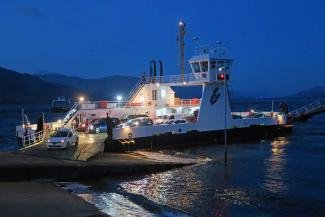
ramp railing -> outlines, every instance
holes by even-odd
[[[314,102],[306,105],[302,107],[292,111],[287,114],[286,116],[292,118],[296,118],[302,115],[307,114],[318,109],[322,108],[322,103],[318,100]]]
[[[25,149],[26,148],[35,144],[37,144],[43,141],[45,137],[44,131],[37,131],[39,132],[31,133],[22,137],[22,145]]]

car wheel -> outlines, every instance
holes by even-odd
[[[78,136],[75,142],[75,145],[78,145],[79,140]]]
[[[98,126],[95,130],[96,133],[100,133],[100,128]]]

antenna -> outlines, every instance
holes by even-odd
[[[177,51],[180,50],[179,56],[180,62],[180,69],[181,79],[183,82],[184,78],[184,74],[185,60],[184,61],[185,55],[185,29],[186,25],[185,22],[181,21],[180,21],[178,25],[178,30],[179,30],[177,38]]]

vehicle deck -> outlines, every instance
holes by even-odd
[[[46,145],[47,137],[40,143],[24,149],[20,149],[19,153],[36,156],[53,158],[58,159],[86,161],[97,156],[98,155],[103,153],[104,149],[104,142],[107,135],[106,133],[94,134],[78,133],[79,138],[79,142],[78,146],[72,146],[65,149],[47,149]]]

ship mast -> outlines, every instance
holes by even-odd
[[[179,30],[177,39],[178,43],[177,47],[179,48],[180,52],[179,56],[180,60],[180,67],[181,81],[185,80],[184,79],[184,75],[185,61],[185,29],[186,25],[185,22],[181,21],[180,21],[178,26],[178,30]]]

